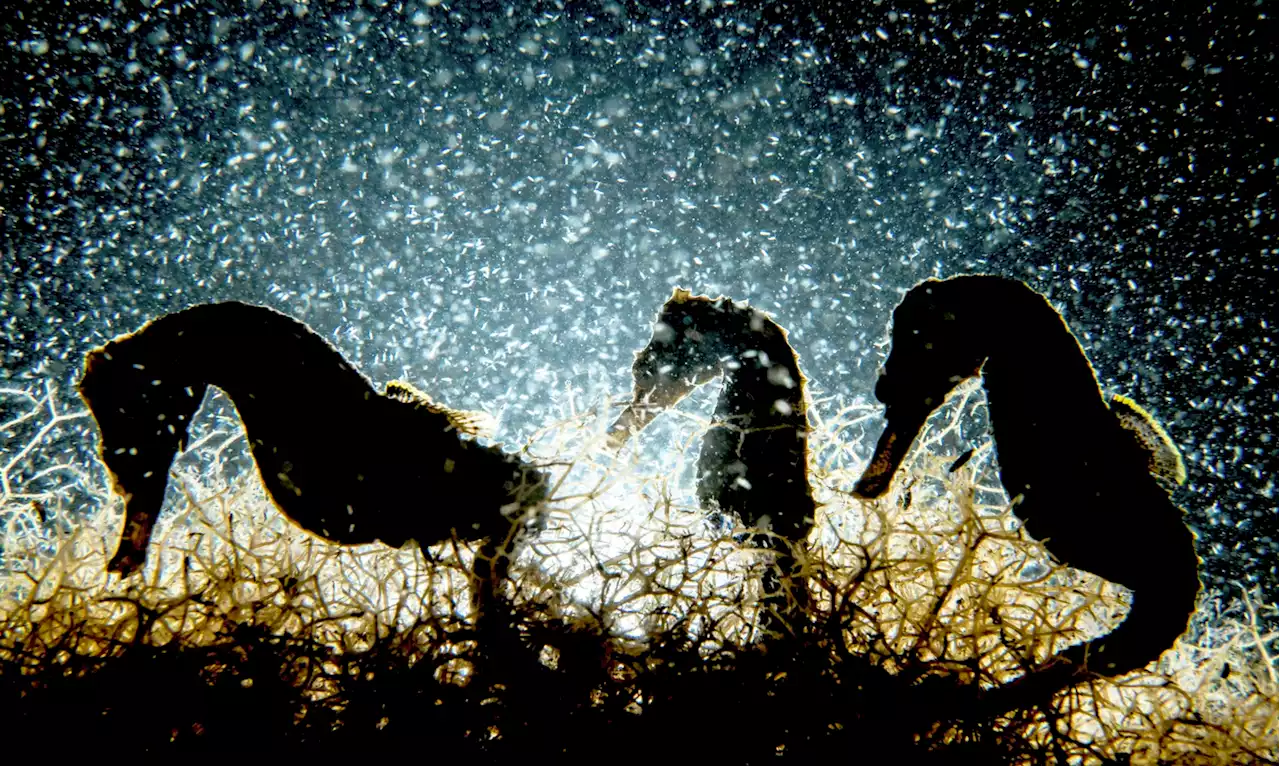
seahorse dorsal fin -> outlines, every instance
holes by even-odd
[[[485,412],[458,410],[450,408],[431,399],[429,395],[406,381],[395,380],[387,383],[385,394],[388,398],[422,407],[445,418],[450,426],[462,433],[470,435],[487,435],[492,431],[493,417]]]
[[[1155,477],[1182,486],[1187,478],[1185,465],[1179,450],[1169,435],[1153,416],[1129,397],[1117,394],[1111,397],[1110,408],[1119,422],[1150,455],[1149,470]]]

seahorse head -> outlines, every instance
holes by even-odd
[[[962,381],[979,374],[986,359],[985,343],[990,334],[978,326],[987,306],[1003,279],[983,276],[924,281],[910,290],[893,313],[890,354],[881,369],[875,388],[876,398],[886,405],[886,427],[879,440],[870,465],[855,489],[855,493],[864,497],[878,497],[888,488],[891,478],[929,415],[944,403],[949,393]]]
[[[662,411],[675,405],[694,389],[718,376],[726,359],[726,346],[734,329],[742,324],[741,307],[727,299],[695,295],[677,287],[654,321],[651,341],[637,353],[632,367],[634,386],[632,401],[610,430],[610,439],[614,447],[620,447],[630,434],[640,430]]]

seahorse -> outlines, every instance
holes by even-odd
[[[414,540],[425,546],[451,538],[484,542],[476,556],[476,570],[485,580],[505,576],[508,551],[526,516],[535,516],[546,493],[546,480],[537,469],[512,455],[459,436],[474,432],[474,418],[439,404],[409,384],[395,381],[382,394],[337,351],[306,325],[273,309],[236,302],[197,305],[159,318],[88,353],[78,390],[101,430],[100,455],[125,503],[125,529],[108,569],[126,575],[143,566],[153,527],[161,511],[172,459],[186,446],[190,425],[210,385],[221,389],[232,401],[242,421],[258,472],[274,504],[300,527],[342,546],[379,542],[395,548]]]
[[[1185,468],[1171,439],[1153,418],[1127,397],[1103,397],[1091,364],[1062,317],[1044,297],[1019,281],[988,275],[966,275],[944,280],[927,280],[911,289],[893,313],[890,353],[874,390],[885,407],[886,426],[854,494],[867,498],[882,496],[927,418],[962,380],[980,375],[985,389],[1001,480],[1026,531],[1062,563],[1097,575],[1132,590],[1131,608],[1122,625],[1104,637],[1071,647],[1061,655],[1077,669],[1111,677],[1141,668],[1158,659],[1187,628],[1201,588],[1194,535],[1165,485],[1185,481]]]
[[[724,380],[712,424],[704,436],[697,465],[697,495],[708,515],[736,515],[745,526],[758,530],[749,536],[752,545],[774,551],[782,578],[772,569],[765,573],[763,585],[766,596],[788,595],[788,604],[805,603],[805,586],[792,587],[816,511],[807,473],[808,428],[805,380],[785,330],[765,313],[723,297],[712,299],[677,288],[656,317],[651,341],[637,353],[632,367],[634,386],[632,401],[609,429],[610,445],[617,449],[664,410],[675,405],[697,387],[721,375]]]

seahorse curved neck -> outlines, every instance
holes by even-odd
[[[705,434],[699,460],[699,496],[703,505],[738,514],[746,525],[755,526],[767,517],[772,530],[791,542],[803,542],[813,522],[814,505],[807,475],[807,413],[804,390],[805,380],[784,330],[767,316],[748,307],[734,307],[728,311],[716,344],[724,382],[716,409],[714,426]]]
[[[1149,456],[1121,425],[1103,397],[1089,361],[1060,316],[1040,295],[1026,289],[1021,312],[994,334],[991,350],[982,371],[1002,481],[1029,533],[1065,562],[1136,590],[1163,577],[1147,552],[1133,550],[1136,540],[1151,540],[1153,535],[1181,541],[1163,550],[1195,553],[1181,513],[1148,470]]]
[[[1028,489],[1044,492],[1048,483],[1068,492],[1099,469],[1111,471],[1098,465],[1097,456],[1112,453],[1116,424],[1105,403],[1092,369],[1074,338],[1046,302],[1042,313],[1038,307],[1015,327],[1006,328],[1004,341],[993,348],[983,368],[983,383],[988,402],[992,432],[1007,490],[1012,499]]]
[[[785,331],[772,320],[751,309],[738,333],[721,336],[717,351],[721,358],[720,369],[725,381],[717,404],[717,416],[729,423],[741,424],[755,428],[785,426],[804,429],[807,425],[804,392],[805,378],[798,365],[798,360],[787,339]]]
[[[1006,303],[998,304],[999,313],[989,321],[977,321],[971,329],[975,338],[988,338],[982,375],[991,415],[992,430],[998,449],[1002,441],[1019,449],[1030,448],[1052,452],[1053,465],[1038,460],[1033,463],[1051,472],[1068,467],[1060,461],[1089,460],[1089,454],[1097,449],[1096,433],[1113,430],[1114,418],[1105,403],[1093,369],[1082,349],[1057,311],[1041,296],[1023,288]]]
[[[369,380],[344,359],[336,349],[324,342],[306,325],[272,309],[236,302],[199,305],[155,320],[133,338],[135,343],[147,345],[146,354],[156,360],[156,374],[174,375],[186,386],[213,385],[225,392],[242,414],[270,409],[272,419],[287,418],[294,412],[301,418],[341,417],[345,409],[324,403],[358,401],[378,395]]]

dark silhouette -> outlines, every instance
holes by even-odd
[[[651,342],[637,354],[633,367],[634,399],[610,428],[609,440],[616,449],[664,410],[676,404],[698,386],[723,374],[724,384],[715,413],[715,421],[704,436],[698,462],[698,495],[703,508],[713,515],[736,514],[745,526],[763,530],[751,536],[752,545],[776,551],[778,568],[786,575],[782,584],[772,569],[765,574],[764,591],[773,596],[787,586],[792,600],[803,603],[805,587],[789,587],[797,565],[796,547],[802,547],[814,522],[815,505],[807,478],[807,412],[804,391],[805,380],[785,331],[764,313],[724,297],[713,299],[676,289],[657,317]]]
[[[395,382],[382,394],[321,337],[304,324],[269,308],[231,302],[197,306],[160,318],[89,353],[79,390],[102,431],[100,454],[125,502],[125,533],[108,569],[127,575],[142,567],[153,526],[160,512],[173,458],[186,444],[189,426],[210,384],[227,393],[243,421],[252,454],[269,495],[282,512],[305,529],[335,543],[350,545],[378,542],[397,548],[413,539],[425,546],[451,538],[489,541],[477,555],[476,573],[490,579],[505,574],[505,551],[523,525],[523,514],[546,496],[545,478],[516,457],[458,436],[472,429],[467,416],[437,404],[408,384]]]
[[[1106,637],[1070,648],[1063,656],[1089,671],[1111,676],[1141,668],[1158,659],[1184,631],[1195,608],[1200,586],[1194,536],[1157,477],[1179,482],[1186,476],[1176,449],[1159,425],[1127,398],[1104,399],[1088,359],[1058,312],[1042,296],[1020,282],[995,276],[975,275],[923,282],[909,291],[892,316],[892,348],[874,392],[886,406],[887,426],[854,493],[868,499],[882,495],[930,413],[966,378],[982,375],[1002,481],[1028,534],[1039,541],[1063,564],[1090,572],[1134,591],[1127,619]]]

